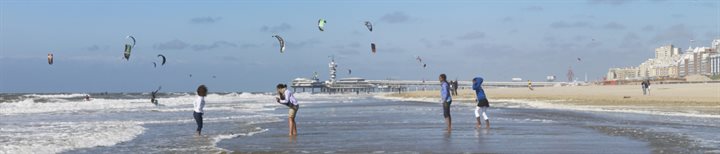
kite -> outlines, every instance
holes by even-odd
[[[136,43],[136,39],[132,36],[127,36],[126,39],[130,39],[132,40],[132,44],[127,44],[126,42],[125,46],[124,55],[124,59],[129,60],[129,56],[130,58],[132,47],[133,49]]]
[[[377,53],[376,52],[376,45],[373,43],[371,43],[371,49],[373,54]]]
[[[278,41],[280,45],[280,52],[283,53],[284,53],[285,47],[285,42],[284,40],[281,36],[277,35],[273,35],[275,36],[271,36],[277,38]]]
[[[52,53],[48,53],[48,64],[51,65],[53,64],[53,60],[54,58]]]
[[[324,19],[319,19],[318,23],[318,27],[320,31],[324,31],[324,27],[326,23],[326,20]]]
[[[166,62],[166,57],[163,55],[162,54],[158,54],[157,57],[161,57],[162,59],[161,65],[164,65]]]
[[[368,30],[371,32],[373,31],[373,26],[371,22],[369,21],[365,21],[365,23],[364,23]]]

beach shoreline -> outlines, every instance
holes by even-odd
[[[525,88],[484,88],[490,102],[499,101],[523,103],[531,107],[551,109],[567,109],[597,111],[613,111],[626,112],[649,113],[668,115],[675,115],[720,118],[720,84],[716,83],[708,84],[685,84],[663,85],[651,85],[651,95],[642,95],[642,91],[640,87],[636,85],[590,86],[548,87],[537,87],[532,90]],[[435,91],[413,91],[415,92],[393,93],[379,94],[376,98],[411,101],[439,102],[439,92]],[[458,90],[458,96],[453,96],[454,102],[467,103],[473,103],[475,99],[474,91],[467,89],[462,90]]]

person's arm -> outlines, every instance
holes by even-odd
[[[289,93],[289,92],[287,89],[284,93],[285,97],[285,99],[279,99],[279,103],[284,104],[290,103],[289,102],[289,96],[290,98]]]

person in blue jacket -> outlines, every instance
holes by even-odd
[[[447,78],[445,74],[440,74],[439,79],[441,83],[441,102],[443,105],[443,110],[444,116],[447,126],[446,130],[450,132],[452,127],[451,125],[450,104],[451,106],[452,100],[450,90],[450,86],[448,82],[447,83]]]
[[[483,78],[481,77],[476,77],[472,80],[473,84],[472,89],[475,90],[477,99],[476,97],[477,105],[475,111],[475,115],[477,122],[476,128],[481,128],[482,123],[480,122],[482,121],[480,116],[482,115],[482,118],[485,120],[486,124],[486,128],[490,128],[489,119],[486,113],[486,112],[489,107],[489,101],[488,101],[483,89],[482,88]]]

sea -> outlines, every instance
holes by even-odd
[[[196,124],[193,118],[193,102],[197,97],[194,93],[178,92],[174,93],[159,93],[159,105],[150,103],[150,93],[24,93],[0,94],[0,153],[14,154],[23,153],[720,153],[720,117],[702,115],[670,114],[636,111],[623,111],[551,106],[552,103],[526,100],[491,100],[491,107],[488,111],[491,127],[475,128],[474,106],[472,102],[454,101],[451,108],[453,129],[446,132],[441,103],[432,99],[426,100],[401,99],[384,97],[382,93],[313,94],[309,93],[295,93],[300,105],[297,117],[298,136],[288,136],[287,107],[275,102],[275,93],[254,92],[210,93],[206,98],[203,135],[195,135]]]

